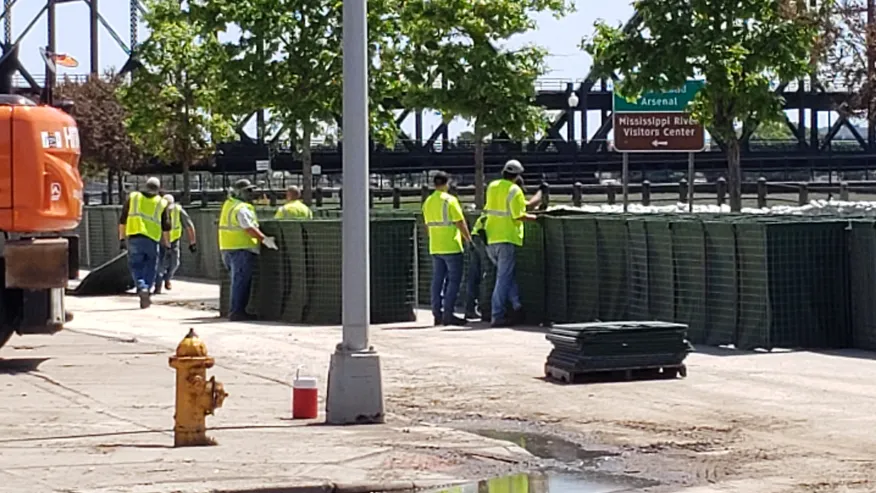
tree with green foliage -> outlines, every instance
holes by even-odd
[[[524,139],[532,137],[544,128],[546,117],[543,109],[533,106],[536,79],[546,72],[545,51],[535,45],[512,49],[500,45],[513,36],[525,33],[537,27],[532,14],[548,11],[558,17],[572,10],[572,2],[564,0],[534,0],[516,1],[506,0],[468,3],[455,0],[432,0],[407,3],[401,15],[400,27],[407,42],[403,49],[405,62],[402,74],[407,87],[404,106],[411,108],[429,108],[441,111],[446,121],[459,117],[472,121],[475,147],[475,202],[477,207],[483,207],[485,190],[484,161],[484,141],[490,134],[506,131],[512,138]]]
[[[243,111],[250,112],[265,108],[290,131],[293,144],[300,152],[304,185],[303,198],[307,204],[312,200],[311,142],[324,124],[334,121],[342,110],[342,60],[341,1],[326,2],[321,0],[211,0],[192,10],[201,23],[211,32],[225,30],[228,25],[236,26],[242,33],[238,40],[225,42],[223,47],[229,60],[223,68],[229,91],[236,95]],[[398,32],[395,12],[403,5],[397,0],[370,0],[369,5],[369,32],[372,57],[371,78],[371,113],[375,140],[386,143],[394,141],[397,132],[391,112],[383,102],[399,94],[400,86],[396,72],[398,61],[394,48]]]
[[[741,207],[740,139],[736,129],[739,123],[746,129],[761,122],[782,120],[783,101],[770,84],[774,81],[791,81],[809,74],[821,12],[810,11],[807,0],[638,0],[633,2],[639,22],[630,29],[623,29],[597,21],[594,35],[581,44],[593,57],[597,74],[603,76],[619,75],[618,88],[624,96],[633,98],[646,91],[658,91],[679,88],[690,78],[705,78],[706,84],[688,108],[694,118],[707,126],[711,135],[722,143],[727,153],[731,211],[739,211]]]
[[[144,19],[151,33],[150,37],[136,48],[135,56],[142,66],[134,72],[130,84],[123,86],[120,91],[121,98],[130,115],[126,125],[135,141],[144,151],[165,161],[180,163],[183,173],[183,203],[190,203],[190,166],[197,161],[210,156],[215,152],[215,143],[232,136],[233,131],[228,109],[221,97],[224,84],[222,69],[228,60],[216,35],[201,36],[204,30],[190,14],[188,5],[176,0],[147,0]]]
[[[110,72],[103,77],[90,77],[84,82],[63,81],[55,87],[55,97],[59,100],[64,99],[73,102],[71,114],[77,122],[81,143],[80,170],[84,176],[92,178],[106,171],[110,182],[113,174],[133,170],[141,161],[142,155],[129,134],[125,125],[129,115],[119,99],[117,92],[123,82],[121,77]]]

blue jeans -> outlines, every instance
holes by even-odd
[[[250,298],[252,277],[256,259],[256,254],[247,250],[224,250],[222,254],[224,264],[230,273],[231,287],[230,314],[245,314]]]
[[[510,303],[515,310],[521,309],[522,305],[519,298],[519,292],[515,277],[516,271],[516,246],[511,243],[497,243],[487,246],[487,252],[491,260],[496,266],[496,281],[491,300],[491,317],[493,323],[505,321],[505,312],[506,304]]]
[[[159,264],[155,284],[159,286],[162,282],[171,280],[178,269],[180,265],[180,240],[172,241],[170,249],[160,246]]]
[[[159,254],[159,242],[153,240],[143,235],[134,235],[127,238],[128,260],[129,268],[131,272],[135,285],[138,290],[150,290],[154,284],[155,280]]]
[[[485,251],[485,246],[480,239],[474,238],[472,242],[474,247],[469,250],[469,266],[467,282],[466,314],[471,314],[478,306],[478,301],[480,297],[480,288],[484,273],[483,266]]]
[[[431,300],[433,316],[439,320],[448,320],[452,318],[456,301],[461,283],[463,266],[463,253],[456,254],[432,255],[433,263],[433,273],[431,289]]]

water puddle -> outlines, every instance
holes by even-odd
[[[526,450],[537,457],[554,460],[567,465],[578,467],[596,465],[600,459],[617,456],[617,453],[601,450],[588,450],[571,441],[551,436],[534,433],[487,430],[477,430],[473,433],[489,438],[511,442]]]
[[[432,493],[633,493],[639,490],[628,485],[598,481],[592,481],[578,475],[545,473],[547,474],[522,474],[490,479],[464,485],[451,487],[433,491]]]

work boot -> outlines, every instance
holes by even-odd
[[[140,308],[143,309],[148,308],[151,304],[150,294],[148,288],[138,289],[139,303],[140,301]]]
[[[153,294],[157,295],[160,295],[162,292],[162,288],[161,283],[159,283],[154,287]]]
[[[164,288],[169,291],[172,290],[172,285],[170,280],[165,280],[164,283]]]
[[[507,328],[511,327],[511,325],[507,320],[503,319],[498,319],[493,321],[492,320],[490,327],[493,328]]]
[[[442,326],[444,325],[442,319],[439,317],[433,316],[433,326],[436,327]]]
[[[443,325],[448,326],[465,326],[467,323],[467,321],[454,315],[450,316],[451,317],[443,319]]]
[[[231,313],[229,316],[229,321],[236,322],[254,321],[257,320],[257,316],[244,312],[238,312],[236,313]]]

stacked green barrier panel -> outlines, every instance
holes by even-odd
[[[739,304],[738,297],[736,231],[733,224],[725,221],[711,220],[703,222],[705,242],[706,274],[706,296],[705,301],[706,323],[703,338],[704,344],[715,346],[735,344]]]
[[[415,234],[416,222],[413,218],[399,218],[372,220],[370,229],[371,245],[370,251],[371,293],[371,322],[380,324],[412,321],[416,320],[415,309],[414,260],[416,244]]]
[[[283,233],[281,250],[284,254],[283,262],[286,274],[285,291],[285,300],[279,320],[291,323],[301,323],[304,319],[304,311],[308,298],[307,259],[305,254],[304,229],[305,222],[297,221],[287,221],[282,224]],[[336,261],[341,262],[340,256]]]
[[[667,321],[675,321],[675,284],[673,260],[671,223],[672,219],[665,216],[645,217],[648,255],[649,309],[649,316],[650,320]]]
[[[219,283],[220,287],[219,302],[219,312],[221,317],[227,317],[230,311],[230,297],[231,293],[230,276],[227,270],[222,266],[219,267]]]
[[[871,219],[867,221],[855,221],[850,224],[852,228],[849,234],[850,267],[850,311],[852,331],[852,347],[865,350],[876,351],[876,289],[876,227]]]
[[[545,259],[546,291],[546,307],[548,319],[555,323],[565,323],[569,321],[568,306],[568,294],[567,287],[569,280],[567,276],[565,234],[562,218],[548,216],[541,220],[543,225],[545,242]]]
[[[628,256],[629,250],[627,240],[627,232],[626,219],[621,216],[602,216],[597,219],[599,290],[599,305],[598,318],[603,321],[610,321],[625,320],[627,316],[627,305],[629,289],[628,267],[629,261]]]
[[[646,222],[642,217],[630,216],[627,222],[628,232],[629,256],[629,295],[628,318],[632,320],[650,320],[649,298],[650,292],[649,276],[648,243]]]
[[[773,345],[770,339],[771,302],[769,288],[769,273],[768,268],[766,227],[762,224],[741,222],[735,225],[737,242],[738,302],[739,306],[735,345],[741,349],[753,349],[757,348],[772,349]]]
[[[431,287],[432,261],[429,252],[429,241],[428,234],[424,225],[422,215],[417,215],[416,223],[417,255],[418,305],[425,307],[431,306]]]
[[[825,221],[813,218],[804,222],[777,224],[767,224],[771,311],[770,340],[774,347],[832,348],[848,347],[851,337],[848,313],[848,270],[847,221]]]
[[[525,222],[524,227],[524,245],[516,250],[516,280],[521,301],[526,318],[525,322],[529,325],[539,325],[546,322],[545,301],[544,244],[544,235],[540,224],[533,222]],[[496,266],[487,259],[484,268],[485,275],[481,285],[480,300],[481,313],[483,321],[490,321],[492,304],[491,299],[496,281]],[[509,304],[506,308],[506,315],[511,308]]]
[[[597,319],[599,315],[600,298],[603,287],[600,283],[600,266],[597,221],[594,216],[580,216],[562,218],[564,234],[567,278],[567,302],[569,322],[589,322]]]
[[[537,222],[524,222],[524,245],[517,250],[516,265],[516,277],[521,301],[524,305],[527,325],[539,325],[547,322],[546,305],[546,288],[544,242],[544,231],[542,225]]]
[[[688,328],[688,339],[695,344],[705,343],[706,315],[704,308],[706,304],[706,247],[704,227],[700,220],[693,218],[686,218],[672,223],[671,227],[672,239],[672,252],[674,257],[675,293],[675,322],[686,324]]]
[[[342,230],[341,222],[336,220],[315,220],[301,223],[305,247],[307,290],[308,297],[305,303],[303,322],[310,324],[338,324],[341,315],[342,271]]]
[[[262,248],[257,260],[257,265],[254,273],[248,312],[257,314],[260,320],[281,320],[285,305],[289,295],[286,282],[289,268],[287,260],[299,252],[291,252],[286,249],[287,245],[284,241],[284,225],[279,221],[268,220],[260,222],[260,229],[267,236],[274,237],[278,246],[278,250]]]

